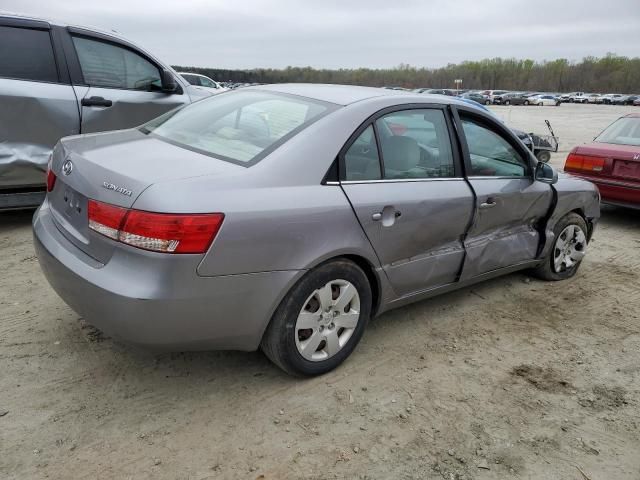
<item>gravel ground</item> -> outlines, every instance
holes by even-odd
[[[562,283],[545,283],[518,273],[390,312],[372,322],[357,350],[343,366],[319,379],[297,380],[285,376],[260,353],[215,352],[157,355],[114,342],[85,323],[54,294],[41,274],[31,244],[30,212],[5,213],[0,216],[0,435],[0,478],[267,479],[299,478],[438,479],[640,479],[640,212],[607,207],[578,276]],[[548,117],[561,140],[561,152],[551,160],[557,167],[572,146],[590,139],[627,109],[603,106],[564,105],[556,107],[497,107],[493,110],[511,125],[528,131],[543,132]]]

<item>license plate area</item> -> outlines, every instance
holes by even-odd
[[[621,160],[616,160],[614,164],[613,175],[619,177],[629,179],[640,180],[640,162],[629,161]]]

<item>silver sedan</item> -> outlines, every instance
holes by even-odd
[[[45,276],[61,297],[88,321],[112,335],[136,344],[165,349],[262,349],[271,360],[291,374],[315,376],[335,368],[349,356],[361,338],[369,319],[390,309],[520,269],[530,269],[545,280],[561,280],[576,274],[599,216],[599,194],[590,182],[558,175],[549,165],[539,163],[509,129],[483,110],[455,99],[372,88],[307,84],[263,86],[228,92],[172,111],[136,129],[63,138],[53,151],[47,178],[48,195],[33,220],[36,251]]]

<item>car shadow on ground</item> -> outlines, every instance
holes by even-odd
[[[35,210],[36,209],[28,209],[24,210],[12,210],[0,212],[0,233],[15,228],[23,227],[31,223]]]

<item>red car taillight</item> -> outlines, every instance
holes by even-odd
[[[605,163],[605,159],[600,157],[588,156],[570,153],[566,160],[564,169],[567,171],[590,172],[600,172],[603,170]]]
[[[224,214],[220,213],[202,214],[172,214],[156,213],[118,207],[89,199],[88,209],[89,227],[95,231],[108,237],[129,245],[148,250],[166,253],[202,253],[206,252],[217,234],[224,219]]]
[[[47,192],[51,192],[54,188],[56,181],[57,178],[53,171],[52,171],[50,166],[49,165],[47,172],[46,182],[47,188]]]

